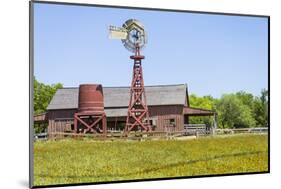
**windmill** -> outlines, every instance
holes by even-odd
[[[121,39],[123,44],[126,49],[134,53],[135,54],[129,57],[134,60],[132,79],[130,91],[130,98],[128,107],[128,111],[124,133],[126,137],[130,131],[135,130],[140,130],[149,131],[151,130],[151,126],[149,122],[149,114],[146,99],[144,84],[142,65],[142,60],[145,57],[140,54],[140,51],[144,46],[147,42],[147,36],[143,25],[137,20],[133,19],[129,19],[120,27],[113,26],[109,26],[109,37],[112,39]]]

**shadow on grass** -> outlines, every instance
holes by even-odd
[[[44,177],[56,179],[61,179],[65,178],[72,179],[91,178],[96,178],[115,177],[119,177],[134,176],[138,174],[148,173],[171,168],[179,166],[186,165],[194,164],[200,162],[206,162],[208,161],[220,159],[232,157],[238,157],[242,156],[255,155],[265,153],[268,151],[256,151],[254,152],[247,152],[231,154],[220,155],[209,158],[205,158],[194,160],[180,161],[182,162],[173,163],[163,166],[156,167],[147,169],[143,169],[143,170],[130,173],[122,174],[114,174],[98,175],[100,176],[94,175],[84,175],[86,176],[80,175],[61,175],[55,176],[57,175],[40,174],[36,174],[35,176],[42,177]]]

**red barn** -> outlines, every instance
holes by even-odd
[[[216,114],[213,111],[195,108],[191,108],[189,102],[187,84],[179,84],[177,85],[166,85],[146,86],[145,89],[147,99],[147,103],[149,111],[149,120],[155,131],[165,131],[165,128],[172,127],[174,131],[180,131],[184,129],[184,125],[187,124],[190,116],[212,116]],[[61,88],[63,89],[58,89],[56,93],[47,108],[48,128],[48,133],[57,132],[70,132],[73,128],[73,121],[74,113],[77,112],[78,106],[78,98],[79,88]],[[104,104],[107,121],[107,130],[123,130],[126,122],[127,111],[130,93],[130,87],[103,87],[104,100]]]

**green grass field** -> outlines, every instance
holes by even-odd
[[[57,141],[34,142],[34,186],[42,185],[65,184],[91,182],[113,181],[118,180],[144,179],[183,176],[236,173],[253,172],[262,172],[268,170],[268,160],[267,135],[237,135],[239,136],[219,137],[209,137],[192,140],[178,141],[173,140],[165,141],[103,141],[94,141],[90,139],[80,140],[69,139]]]

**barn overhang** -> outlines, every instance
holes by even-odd
[[[43,113],[39,114],[34,115],[34,117],[33,118],[35,123],[41,123],[48,122],[48,114],[46,113]]]
[[[213,116],[217,113],[215,111],[207,110],[208,109],[194,108],[185,106],[183,109],[183,114],[189,116]]]

